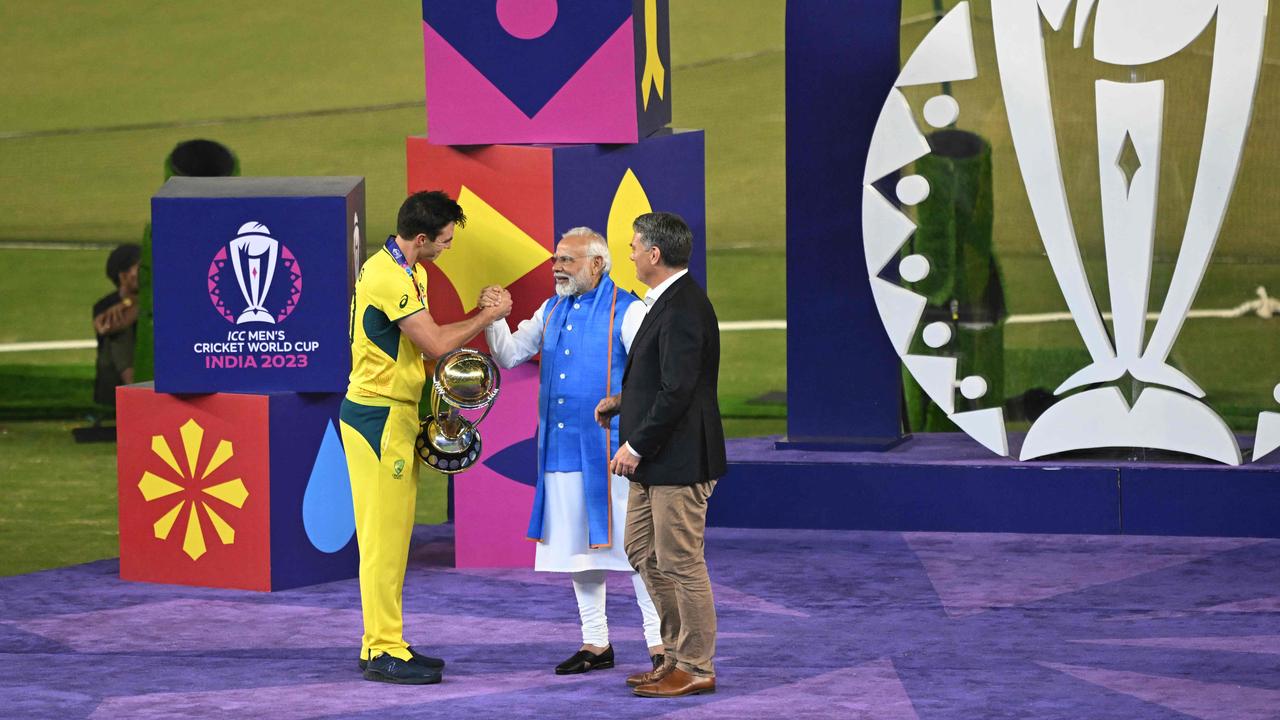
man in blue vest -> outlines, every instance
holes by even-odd
[[[643,615],[644,632],[654,668],[663,665],[663,647],[658,616],[644,583],[628,561],[622,536],[626,521],[629,480],[609,473],[609,461],[619,446],[617,418],[606,432],[595,422],[594,411],[599,399],[619,392],[630,345],[647,309],[634,295],[617,287],[609,277],[611,263],[607,242],[599,233],[583,226],[564,233],[552,261],[556,293],[512,333],[503,319],[486,328],[486,338],[495,361],[503,368],[515,367],[541,353],[537,483],[528,536],[537,541],[534,570],[571,573],[582,625],[583,643],[579,651],[557,666],[556,674],[574,674],[615,666],[605,612],[605,572],[611,570],[629,574]],[[497,304],[504,289],[486,288],[480,304]]]

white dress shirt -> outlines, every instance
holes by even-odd
[[[657,286],[650,289],[645,295],[644,302],[647,306],[651,307],[666,290],[679,279],[688,273],[688,269],[686,268],[675,273],[662,282]]]

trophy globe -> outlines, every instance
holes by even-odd
[[[422,421],[416,447],[418,455],[425,464],[445,474],[456,474],[472,466],[480,457],[482,450],[481,436],[477,428],[492,408],[500,389],[500,371],[488,355],[469,348],[463,348],[447,354],[437,361],[433,375],[429,416]],[[472,421],[462,415],[460,411],[482,409],[480,418]]]

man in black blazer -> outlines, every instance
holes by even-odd
[[[687,274],[693,234],[680,216],[670,213],[648,213],[635,219],[631,255],[639,279],[650,289],[644,300],[651,307],[633,340],[619,396],[603,399],[596,410],[600,422],[620,412],[620,437],[622,444],[611,463],[612,472],[631,478],[625,542],[629,560],[645,581],[659,613],[664,646],[664,660],[651,671],[627,678],[637,695],[668,698],[714,691],[715,607],[703,552],[707,501],[718,479],[727,472],[724,436],[718,405],[719,332],[717,318],[704,290]]]

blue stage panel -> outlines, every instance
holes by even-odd
[[[1123,527],[1126,534],[1254,537],[1280,537],[1280,458],[1266,462],[1234,467],[1208,465],[1196,466],[1126,468],[1123,472]]]
[[[349,476],[338,430],[338,415],[343,395],[326,393],[272,393],[270,397],[270,472],[272,480],[271,533],[271,582],[273,591],[353,577],[358,569],[358,556]]]
[[[708,524],[716,526],[779,528],[1115,534],[1120,532],[1118,468],[1091,466],[1067,469],[1054,465],[1011,462],[992,456],[962,435],[919,435],[888,452],[813,452],[774,449],[772,438],[737,439],[729,441],[729,473],[718,485],[708,511]]]
[[[351,292],[363,242],[364,184],[360,177],[295,178],[171,178],[152,199],[155,348],[155,383],[157,392],[176,393],[307,391],[311,392],[345,392],[350,366],[349,323]]]
[[[775,438],[748,438],[729,440],[729,470],[710,503],[708,523],[715,526],[780,528],[1218,536],[1229,537],[1280,537],[1280,458],[1233,468],[1188,458],[1139,461],[1101,457],[1057,458],[1028,462],[996,457],[959,432],[916,434],[889,451],[829,452],[775,448]],[[1014,456],[1023,438],[1020,433],[1009,437]]]
[[[606,233],[611,229],[610,221],[623,191],[620,180],[629,175],[637,181],[652,211],[674,212],[685,219],[693,233],[693,251],[689,265],[690,272],[706,287],[707,281],[706,255],[707,237],[705,190],[705,133],[700,130],[667,129],[659,131],[653,136],[631,145],[573,145],[556,147],[553,152],[554,219],[556,238],[574,226],[585,225]],[[611,235],[609,239],[614,268],[630,266],[625,245],[631,238],[626,237],[620,246]],[[634,276],[634,269],[626,269],[630,276]]]
[[[787,441],[799,448],[859,449],[888,447],[898,440],[901,427],[900,404],[901,375],[899,360],[883,328],[865,274],[861,211],[862,181],[870,142],[883,102],[899,72],[900,0],[868,2],[831,2],[827,0],[789,0],[786,13],[786,93],[788,397]]]

